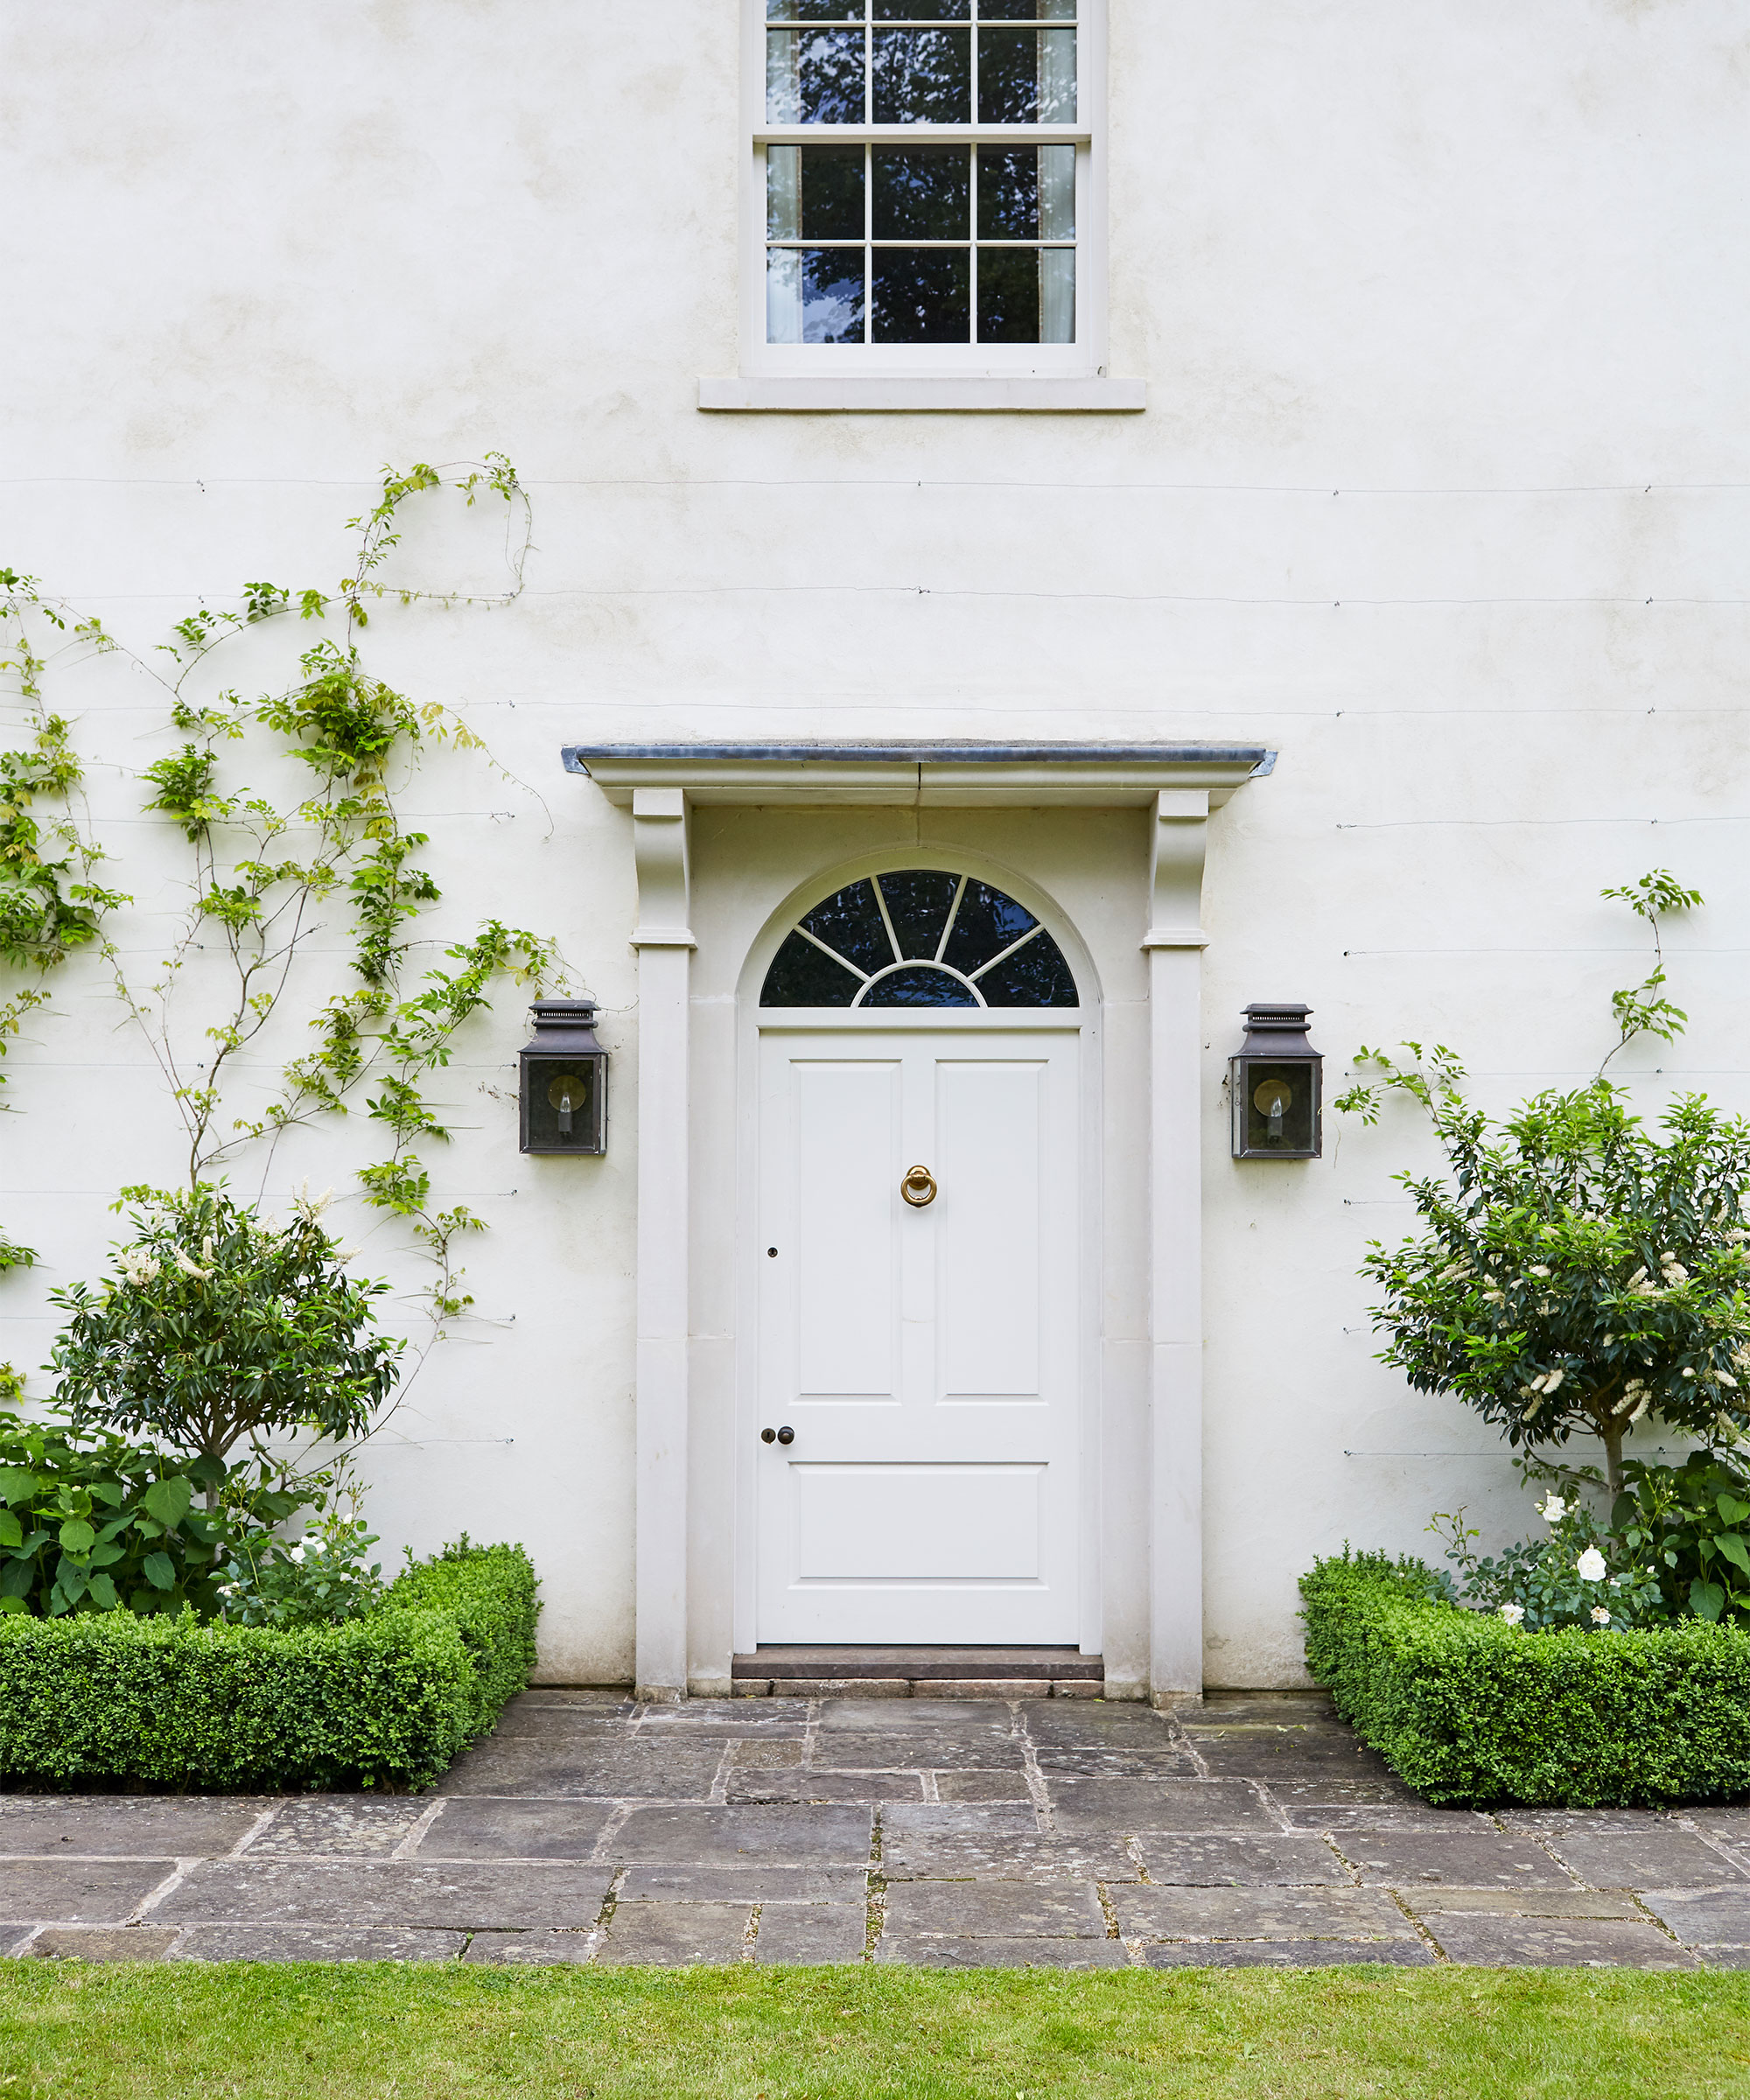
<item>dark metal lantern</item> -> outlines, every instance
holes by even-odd
[[[536,1036],[520,1053],[520,1150],[526,1154],[600,1154],[605,1152],[608,1054],[599,1046],[594,1030],[595,1002],[586,999],[548,998],[532,1004]]]
[[[1322,1056],[1309,1045],[1306,1030],[1311,1009],[1304,1004],[1256,1003],[1244,1009],[1248,1032],[1239,1053],[1229,1060],[1233,1158],[1308,1158],[1320,1156],[1322,1129]]]

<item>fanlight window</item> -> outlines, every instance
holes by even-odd
[[[1005,893],[976,878],[934,869],[914,869],[862,879],[838,891],[807,913],[780,946],[767,972],[760,998],[762,1006],[1074,1007],[1079,1002],[1073,976],[1058,944],[1029,912]]]

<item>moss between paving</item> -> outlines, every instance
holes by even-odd
[[[1739,2100],[1750,2088],[1750,1975],[1545,1970],[1200,1972],[1068,1975],[987,1971],[948,1975],[729,1970],[491,1972],[421,1966],[291,1964],[115,1968],[28,1961],[0,1971],[0,2091],[10,2100],[135,2100],[222,2095],[251,2100],[516,2094],[520,2100],[869,2100],[870,2095],[1012,2100],[1194,2092],[1200,2100],[1257,2096],[1274,2100]]]

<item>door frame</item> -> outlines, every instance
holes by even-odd
[[[857,857],[808,878],[776,906],[749,949],[737,988],[736,1323],[733,1643],[738,1653],[755,1648],[758,1547],[760,1058],[761,1039],[771,1033],[955,1032],[966,1033],[1074,1032],[1079,1039],[1080,1264],[1076,1330],[1078,1647],[1084,1655],[1102,1653],[1102,1600],[1101,1543],[1102,1410],[1100,1325],[1103,1184],[1101,990],[1093,958],[1068,916],[1026,876],[984,853],[920,839]],[[804,1008],[759,1010],[759,993],[772,958],[798,918],[844,885],[872,875],[938,864],[990,882],[1024,905],[1060,943],[1084,1003],[1075,1009]]]

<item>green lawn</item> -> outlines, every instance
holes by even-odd
[[[1042,2100],[1044,2096],[1332,2096],[1332,2100],[1699,2100],[1750,2093],[1750,1974],[1483,1970],[1055,1973],[717,1970],[593,1971],[374,1965],[101,1966],[32,1960],[0,1970],[0,2095],[310,2100],[504,2094],[520,2100],[731,2096],[742,2100],[865,2100],[878,2095]]]

